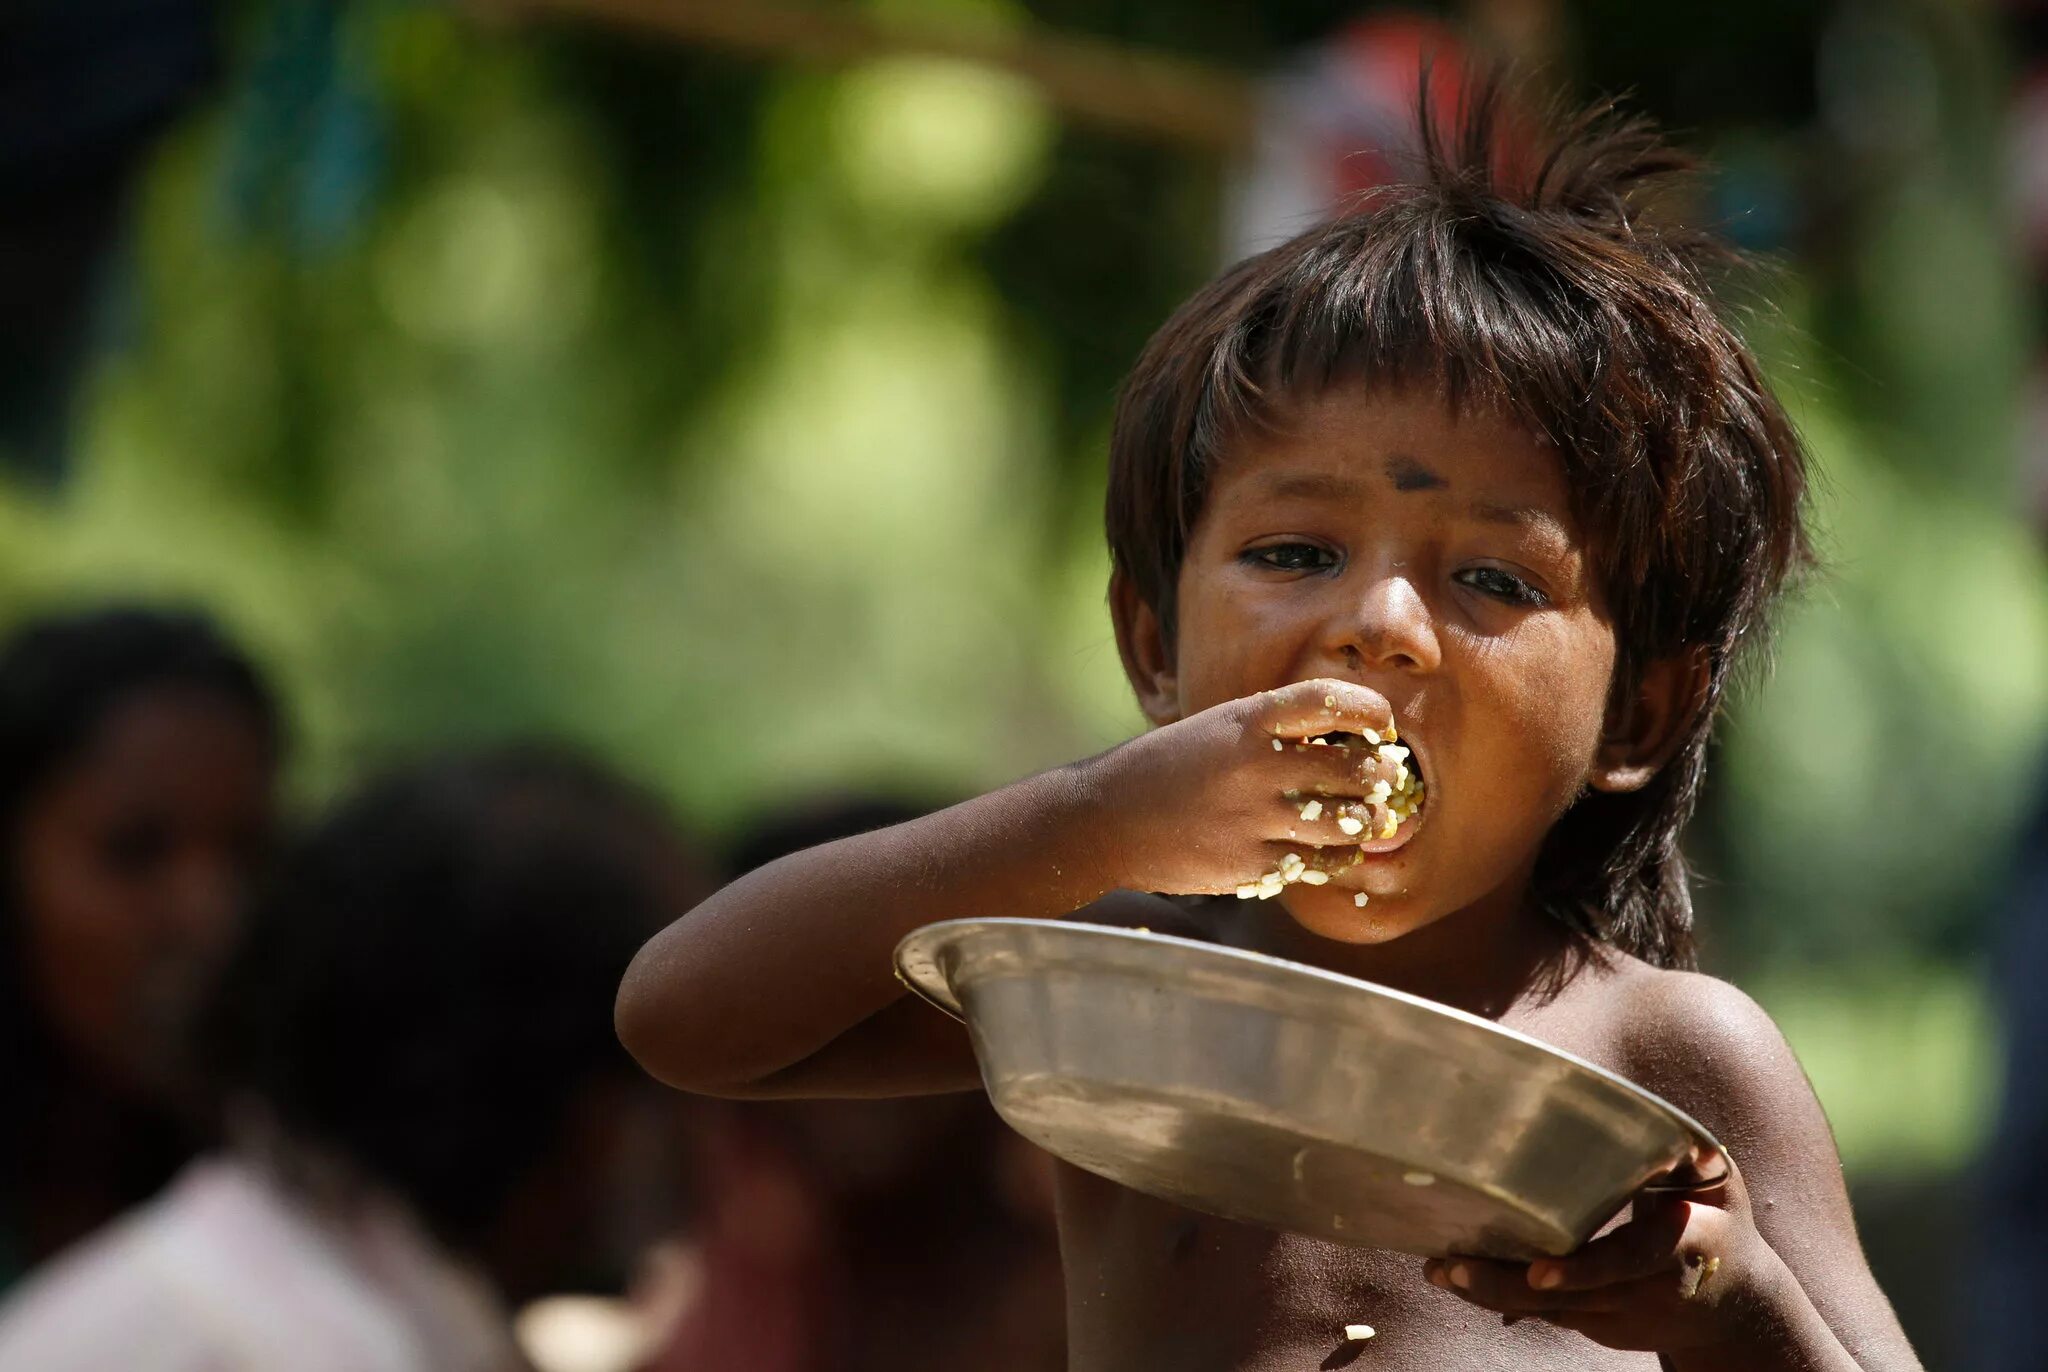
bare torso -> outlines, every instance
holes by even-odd
[[[1655,1355],[1606,1350],[1571,1332],[1529,1319],[1506,1329],[1500,1319],[1424,1282],[1421,1258],[1378,1250],[1355,1250],[1204,1216],[1142,1195],[1061,1163],[1059,1197],[1068,1310],[1070,1366],[1075,1372],[1167,1368],[1180,1372],[1304,1372],[1343,1367],[1461,1372],[1465,1369],[1655,1369]],[[1376,1335],[1364,1343],[1346,1343],[1344,1326],[1369,1323]]]
[[[1073,1372],[1129,1372],[1133,1369],[1172,1368],[1176,1372],[1319,1372],[1323,1369],[1428,1369],[1433,1372],[1491,1369],[1656,1369],[1656,1355],[1613,1351],[1535,1319],[1511,1326],[1425,1281],[1420,1257],[1381,1250],[1361,1250],[1214,1218],[1135,1192],[1063,1163],[1059,1165],[1058,1203]],[[1640,963],[1618,958],[1583,969],[1554,994],[1521,999],[1498,1016],[1500,1022],[1625,1075],[1613,1012],[1618,979],[1661,975]],[[1172,931],[1238,941],[1203,918],[1205,910],[1181,906],[1195,922],[1176,922]],[[1376,1335],[1363,1343],[1347,1343],[1343,1330],[1351,1324],[1370,1324]]]

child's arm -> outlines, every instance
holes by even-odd
[[[1632,1077],[1693,1114],[1722,1140],[1741,1167],[1728,1189],[1701,1200],[1639,1199],[1631,1221],[1566,1258],[1524,1266],[1465,1260],[1429,1264],[1431,1279],[1493,1310],[1548,1319],[1613,1347],[1658,1351],[1675,1372],[1733,1368],[1811,1372],[1917,1372],[1921,1365],[1861,1253],[1835,1144],[1820,1106],[1789,1046],[1765,1013],[1734,987],[1703,976],[1662,972],[1631,1007]]]
[[[714,1094],[873,1095],[966,1089],[978,1080],[974,1060],[960,1026],[910,999],[893,974],[891,952],[903,935],[930,922],[959,917],[1062,917],[1111,894],[1089,914],[1106,922],[1131,922],[1129,906],[1150,898],[1117,888],[1178,893],[1223,892],[1278,866],[1282,855],[1324,845],[1347,854],[1354,842],[1327,816],[1306,822],[1284,792],[1361,796],[1369,749],[1272,747],[1275,739],[1389,728],[1392,715],[1383,696],[1354,684],[1322,680],[1232,701],[1145,734],[1101,756],[1037,776],[914,821],[787,856],[727,886],[653,939],[636,958],[621,988],[616,1017],[624,1044],[653,1074],[679,1087]]]

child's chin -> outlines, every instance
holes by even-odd
[[[1306,930],[1328,940],[1357,945],[1374,945],[1390,942],[1415,928],[1422,912],[1405,900],[1375,898],[1362,908],[1356,904],[1354,891],[1332,885],[1319,888],[1290,887],[1282,896],[1291,917]]]

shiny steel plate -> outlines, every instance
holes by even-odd
[[[1613,1073],[1486,1020],[1413,996],[1269,956],[1148,932],[1061,921],[994,919],[946,921],[914,932],[896,948],[897,970],[913,991],[967,1023],[993,1105],[1017,1131],[1066,1161],[1130,1187],[1204,1212],[1351,1244],[1432,1256],[1461,1253],[1521,1260],[1570,1252],[1598,1230],[1637,1188],[1676,1165],[1705,1158],[1719,1146],[1689,1115]]]

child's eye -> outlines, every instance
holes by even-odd
[[[1455,579],[1484,593],[1512,604],[1528,606],[1539,606],[1548,603],[1547,598],[1540,590],[1513,574],[1497,567],[1483,566],[1464,569],[1455,575]]]
[[[1296,572],[1324,570],[1336,563],[1336,556],[1329,550],[1318,545],[1300,542],[1291,542],[1254,548],[1244,554],[1244,560],[1271,569]]]

